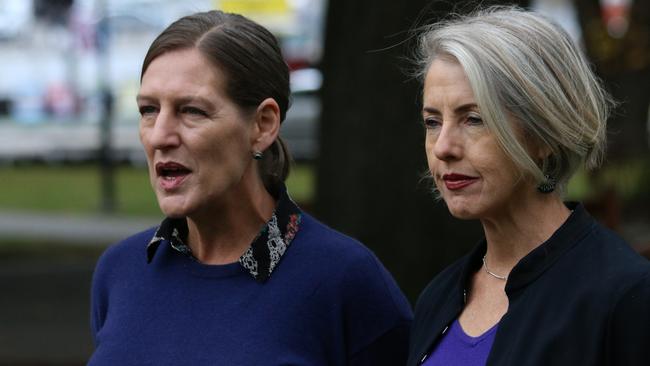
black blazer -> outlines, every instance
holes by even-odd
[[[574,211],[550,239],[524,257],[511,271],[505,288],[509,303],[508,311],[501,320],[486,365],[538,366],[585,365],[605,365],[650,366],[650,262],[637,254],[620,237],[597,223],[581,205],[569,204]],[[472,274],[481,268],[481,259],[487,249],[484,239],[472,252],[437,275],[420,296],[416,308],[412,331],[408,366],[419,365],[430,353],[447,328],[461,313]]]

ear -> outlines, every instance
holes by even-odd
[[[255,113],[253,134],[252,137],[252,146],[254,150],[263,151],[267,149],[276,139],[279,133],[280,125],[280,108],[276,101],[272,98],[267,98],[260,103]]]
[[[538,166],[545,160],[553,153],[551,147],[549,146],[539,139],[534,138],[530,137],[523,137],[523,144],[527,151],[531,159],[536,162]]]
[[[542,161],[546,160],[551,154],[552,156],[552,151],[550,147],[546,145],[541,145],[540,143],[540,146],[535,147],[534,151],[536,160],[541,162]]]

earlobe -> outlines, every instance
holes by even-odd
[[[263,151],[267,149],[276,139],[279,133],[280,125],[280,109],[277,102],[272,98],[268,98],[261,102],[257,109],[255,117],[255,130],[253,138],[253,145],[256,150]]]

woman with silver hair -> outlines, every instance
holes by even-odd
[[[423,120],[426,131],[426,155],[436,191],[455,218],[480,220],[486,236],[473,251],[437,275],[419,297],[412,332],[408,365],[545,365],[650,365],[650,264],[614,233],[598,224],[579,203],[563,203],[563,192],[572,174],[581,167],[594,168],[600,163],[604,150],[610,99],[590,69],[585,58],[562,29],[540,15],[515,8],[496,7],[435,25],[421,35],[418,60],[423,82]]]

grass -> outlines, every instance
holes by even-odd
[[[39,165],[19,165],[0,167],[0,183],[3,187],[0,191],[0,210],[11,210],[72,213],[81,214],[99,212],[101,208],[100,185],[100,174],[98,166],[89,165],[57,166]],[[146,169],[141,167],[121,166],[116,169],[116,194],[117,214],[132,216],[156,216],[160,215],[155,196],[150,186]],[[294,167],[287,183],[291,195],[297,202],[310,202],[313,196],[313,168],[309,165],[301,164]]]
[[[89,165],[59,166],[28,165],[5,167],[0,170],[0,178],[3,188],[0,192],[0,209],[9,210],[76,213],[92,213],[99,212],[101,207],[99,167]],[[116,171],[116,202],[119,214],[130,215],[156,215],[158,210],[155,197],[149,186],[146,170],[142,168],[126,167],[119,167]]]

